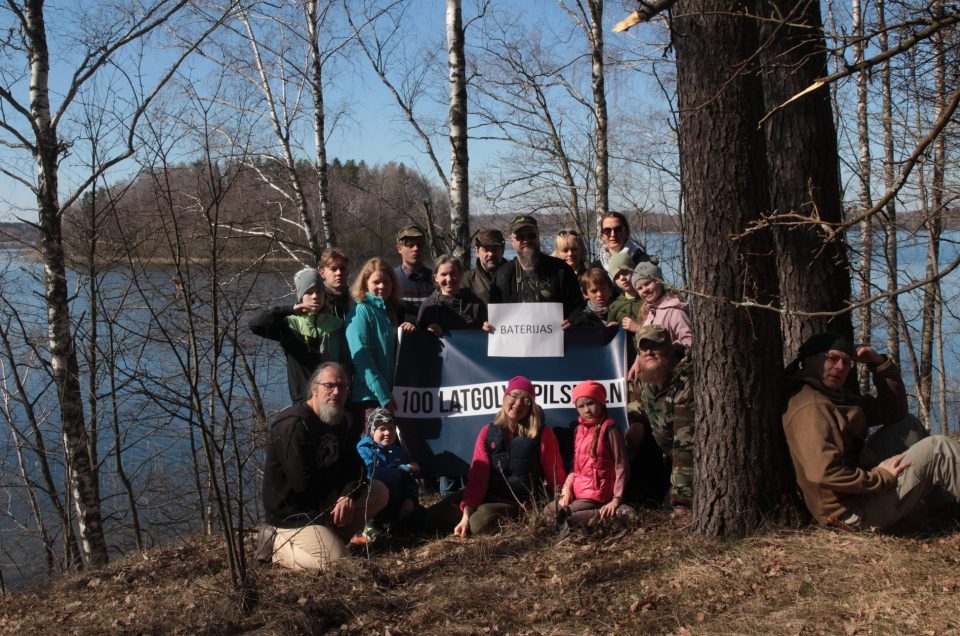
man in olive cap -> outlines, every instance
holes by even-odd
[[[401,257],[401,265],[394,270],[399,283],[401,298],[405,314],[405,320],[416,322],[420,306],[424,300],[432,294],[435,286],[431,269],[423,265],[427,255],[426,234],[418,225],[413,224],[404,227],[397,234],[397,251]]]
[[[637,380],[632,393],[634,400],[628,406],[628,414],[631,424],[626,436],[628,447],[632,450],[640,447],[645,430],[641,413],[646,415],[652,436],[670,463],[670,502],[676,515],[687,514],[692,504],[693,492],[694,409],[692,365],[682,346],[676,346],[671,340],[669,332],[661,325],[644,325],[637,333],[639,376],[628,380]]]
[[[821,333],[811,337],[801,345],[797,358],[787,366],[787,404],[782,421],[799,486],[809,511],[822,523],[850,529],[889,528],[912,513],[926,500],[948,496],[954,503],[960,496],[960,444],[945,436],[926,437],[915,419],[907,416],[907,398],[900,372],[891,358],[879,354],[868,346],[854,346],[837,334]],[[845,388],[847,379],[858,363],[867,364],[874,381],[877,396],[855,394]],[[868,428],[877,425],[883,427],[867,439]]]
[[[505,242],[502,232],[495,229],[482,229],[477,232],[474,238],[475,253],[477,257],[476,266],[465,274],[463,278],[463,286],[469,288],[485,303],[490,303],[490,291],[493,279],[497,271],[505,262],[503,258]]]
[[[490,303],[558,302],[563,304],[563,317],[567,318],[584,304],[579,282],[572,269],[562,260],[542,253],[540,249],[539,233],[536,219],[528,215],[517,215],[510,224],[511,242],[517,254],[515,259],[507,263],[497,271],[491,287]]]

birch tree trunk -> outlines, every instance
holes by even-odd
[[[932,282],[924,286],[924,292],[921,307],[921,323],[919,349],[919,355],[915,360],[915,374],[918,396],[919,418],[926,428],[930,431],[931,419],[931,397],[933,323],[935,308],[935,296],[930,292]],[[932,239],[932,230],[937,229],[930,224],[935,214],[931,200],[928,183],[926,155],[921,155],[918,159],[915,169],[918,203],[923,225],[928,234],[928,238],[925,271],[925,277],[929,278],[932,272],[936,272],[936,254],[934,250],[935,243]],[[921,94],[921,87],[917,71],[917,56],[915,51],[911,51],[912,62],[909,66],[909,78],[914,92],[915,112],[914,117],[917,134],[920,135],[924,127],[923,113],[926,105]]]
[[[60,403],[62,436],[70,475],[70,485],[77,510],[79,532],[86,561],[92,565],[102,565],[109,559],[102,523],[97,481],[88,450],[77,355],[71,327],[65,263],[62,240],[60,207],[58,197],[58,162],[62,147],[50,112],[49,91],[49,56],[42,0],[27,0],[24,7],[23,22],[30,51],[30,118],[33,125],[36,143],[32,150],[36,164],[37,196],[41,250],[43,258],[45,295],[48,319],[48,338],[52,369]]]
[[[594,140],[596,156],[595,168],[596,190],[595,214],[598,228],[603,217],[609,211],[608,136],[608,120],[604,78],[604,45],[602,25],[603,7],[603,0],[587,0],[590,14],[589,38],[591,45],[592,71],[592,88],[594,108],[595,127]]]
[[[781,307],[801,311],[839,311],[848,303],[850,295],[849,265],[845,246],[840,236],[828,242],[817,221],[836,223],[842,221],[838,152],[829,88],[825,86],[784,108],[776,110],[765,125],[771,205],[775,214],[792,214],[810,217],[810,224],[776,227],[775,233],[778,255]],[[809,86],[818,78],[827,75],[827,60],[819,1],[770,0],[765,6],[767,20],[761,25],[764,100],[768,113]],[[832,317],[812,318],[785,314],[782,319],[785,359],[792,359],[805,339],[815,333],[830,330],[852,338],[853,330],[849,312]]]
[[[240,11],[238,16],[245,29],[258,81],[258,88],[262,93],[269,118],[272,124],[275,137],[282,153],[279,162],[285,171],[289,187],[292,191],[291,198],[297,207],[299,222],[308,244],[309,250],[315,263],[320,263],[322,250],[312,218],[302,179],[296,167],[296,161],[291,144],[291,131],[288,119],[277,110],[286,106],[282,103],[278,107],[278,100],[274,94],[269,74],[263,57],[261,44],[246,11]]]
[[[681,115],[679,138],[690,252],[690,285],[697,293],[693,300],[696,401],[694,526],[700,534],[717,537],[739,536],[755,530],[760,524],[787,519],[793,508],[790,494],[794,489],[787,448],[780,424],[781,335],[778,315],[773,312],[735,307],[730,300],[749,300],[766,305],[777,292],[777,269],[771,232],[744,233],[769,207],[765,138],[757,125],[763,113],[763,92],[758,75],[740,70],[758,49],[757,24],[741,17],[758,13],[757,3],[734,0],[682,0],[675,5],[672,33],[677,59],[678,96]],[[721,241],[717,237],[740,237]]]
[[[930,195],[930,212],[924,216],[924,225],[928,235],[927,255],[925,275],[931,281],[924,286],[921,322],[920,376],[921,396],[928,418],[926,423],[929,429],[932,420],[933,366],[935,343],[937,339],[939,306],[941,301],[939,281],[933,279],[939,270],[940,241],[943,228],[942,216],[944,207],[944,179],[946,155],[944,135],[940,133],[934,142]],[[934,80],[934,108],[933,119],[938,120],[943,113],[945,102],[945,65],[943,32],[933,34]],[[935,0],[932,7],[934,19],[939,20],[943,15],[943,0]]]
[[[859,154],[859,201],[860,211],[869,210],[872,206],[871,177],[871,160],[868,115],[867,72],[857,72],[857,119]],[[871,296],[873,237],[872,217],[864,220],[860,223],[861,240],[860,295],[864,299]],[[852,0],[854,51],[854,63],[859,64],[864,60],[863,25],[863,11],[859,0]],[[871,341],[872,325],[872,309],[869,305],[860,309],[860,328],[859,341],[868,343]],[[859,379],[861,391],[866,392],[870,390],[870,376],[866,369],[862,369]]]
[[[465,52],[461,0],[446,0],[446,28],[448,51],[448,71],[450,104],[449,117],[451,161],[449,190],[451,223],[451,235],[453,243],[453,253],[465,266],[469,266],[470,234],[469,224],[468,131],[467,125],[468,119]]]
[[[890,62],[887,58],[881,65],[882,120],[884,157],[884,191],[890,191],[894,188],[895,172],[892,102],[891,73]],[[897,218],[896,197],[891,197],[884,210],[882,217],[885,243],[884,247],[886,270],[886,285],[888,292],[898,288]],[[887,354],[900,366],[900,313],[898,296],[892,294],[887,301]],[[889,50],[889,39],[886,27],[885,0],[876,0],[876,6],[878,26],[878,44],[881,55]]]
[[[310,52],[310,82],[313,101],[313,122],[315,142],[315,167],[318,177],[319,211],[320,222],[324,237],[324,244],[327,249],[336,247],[336,237],[334,231],[330,196],[329,173],[325,143],[325,121],[323,79],[323,58],[321,54],[319,43],[318,12],[319,0],[309,0],[305,7],[308,28]]]

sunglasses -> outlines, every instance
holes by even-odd
[[[625,230],[625,226],[619,224],[618,226],[602,228],[601,233],[602,235],[607,236],[615,234],[620,234]]]
[[[561,229],[556,234],[558,237],[563,236],[570,236],[579,237],[580,235],[578,231],[574,229]]]
[[[520,242],[525,242],[537,240],[538,236],[536,232],[526,232],[524,233],[516,233],[513,235],[516,240]]]

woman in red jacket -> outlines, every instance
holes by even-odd
[[[481,430],[475,444],[473,459],[460,505],[460,519],[452,532],[457,536],[495,531],[502,520],[519,518],[525,507],[542,489],[544,481],[551,489],[564,482],[565,474],[556,439],[551,428],[545,425],[542,409],[536,405],[534,386],[529,379],[518,375],[509,381],[505,392],[502,406],[494,421]]]

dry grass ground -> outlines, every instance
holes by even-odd
[[[719,542],[700,539],[689,533],[682,522],[663,513],[645,511],[639,526],[590,528],[561,537],[548,528],[517,524],[498,537],[440,540],[339,563],[324,575],[311,575],[258,567],[251,572],[257,601],[250,612],[242,616],[228,586],[220,542],[210,539],[121,559],[102,571],[63,578],[44,589],[13,594],[0,601],[0,633],[165,634],[290,633],[394,634],[960,634],[960,533],[953,524],[932,534],[900,537],[845,533],[813,527],[798,531],[768,531],[742,541]]]

